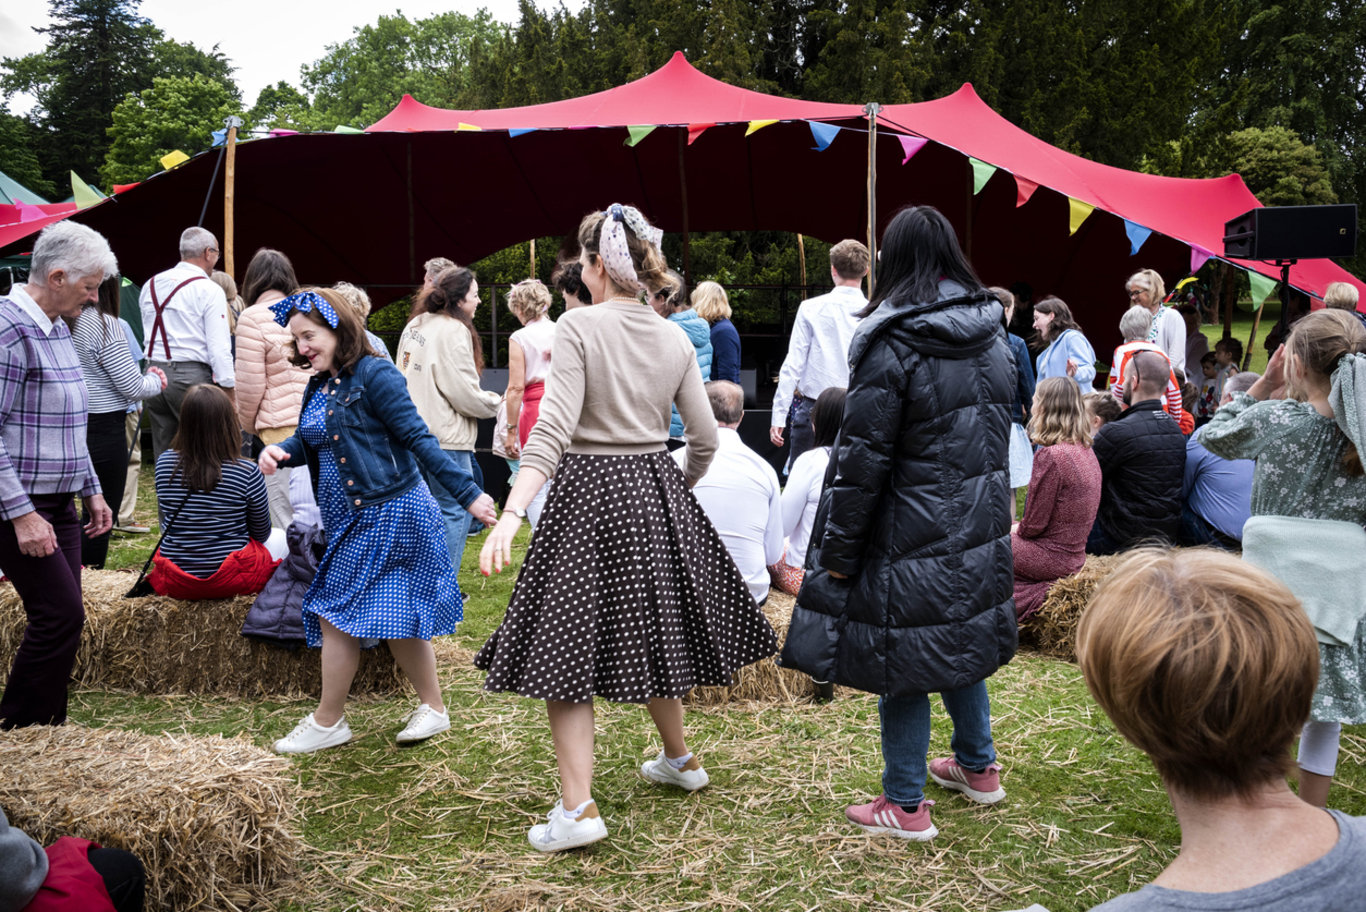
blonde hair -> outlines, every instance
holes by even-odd
[[[1327,286],[1323,299],[1326,307],[1332,309],[1355,311],[1359,300],[1359,293],[1357,288],[1348,282],[1333,282]]]
[[[507,303],[509,311],[525,322],[532,322],[547,313],[552,303],[552,298],[549,290],[539,279],[529,278],[513,285],[508,294]]]
[[[721,285],[713,281],[704,281],[695,288],[690,296],[693,307],[697,314],[709,323],[722,319],[730,319],[732,312],[725,290]]]
[[[1126,291],[1130,285],[1137,283],[1149,290],[1152,304],[1160,304],[1166,297],[1165,286],[1162,277],[1153,269],[1142,269],[1132,275],[1125,283]]]
[[[361,317],[363,321],[367,319],[372,309],[372,303],[367,293],[359,287],[349,282],[338,282],[332,287]]]
[[[1051,377],[1040,381],[1036,387],[1034,402],[1027,428],[1030,440],[1038,446],[1049,446],[1061,443],[1071,443],[1090,448],[1092,437],[1087,411],[1078,385],[1070,377]]]
[[[1332,375],[1344,355],[1366,352],[1366,329],[1351,312],[1324,309],[1304,316],[1294,324],[1286,341],[1287,354],[1301,370],[1325,385],[1330,384]],[[1360,456],[1354,444],[1349,441],[1342,457],[1343,471],[1352,476],[1366,475]],[[1294,378],[1295,371],[1286,371],[1287,394],[1303,402],[1309,397]]]
[[[1167,786],[1197,799],[1248,798],[1267,783],[1285,776],[1291,767],[1290,746],[1307,718],[1318,677],[1319,655],[1314,629],[1300,604],[1283,583],[1253,565],[1214,549],[1169,550],[1151,548],[1135,550],[1102,582],[1081,617],[1076,634],[1076,653],[1087,687],[1121,734],[1148,755]]]

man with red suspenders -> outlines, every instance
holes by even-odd
[[[184,392],[196,384],[212,382],[232,393],[235,378],[224,292],[208,277],[220,257],[216,237],[204,228],[190,227],[182,233],[179,245],[181,261],[174,267],[157,275],[143,286],[139,301],[150,363],[164,370],[168,381],[162,394],[147,400],[147,411],[153,438],[153,459],[169,448],[178,428],[180,407]]]

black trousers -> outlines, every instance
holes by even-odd
[[[143,912],[146,881],[144,868],[138,857],[124,850],[109,848],[91,849],[87,857],[92,867],[101,877],[113,901],[116,912]]]
[[[87,424],[87,445],[104,498],[117,519],[127,481],[128,453],[125,431],[125,412],[89,414]],[[82,534],[81,553],[81,565],[96,569],[103,569],[107,556],[110,532],[92,539]],[[82,510],[82,523],[88,522],[89,516]]]

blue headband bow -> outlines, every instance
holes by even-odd
[[[286,297],[270,306],[275,322],[282,326],[287,326],[290,315],[294,311],[307,314],[316,308],[330,327],[335,330],[338,325],[338,317],[334,309],[321,295],[311,291],[302,291]]]

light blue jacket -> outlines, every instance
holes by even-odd
[[[694,346],[700,372],[704,381],[710,380],[713,357],[713,350],[710,337],[711,333],[710,325],[691,308],[668,316],[668,320],[680,326]],[[676,407],[671,413],[670,437],[682,437],[684,428]]]
[[[1070,358],[1078,363],[1074,377],[1083,394],[1092,391],[1092,385],[1096,375],[1094,350],[1083,334],[1075,329],[1067,329],[1046,348],[1036,359],[1038,381],[1057,376],[1067,376],[1067,362]]]

